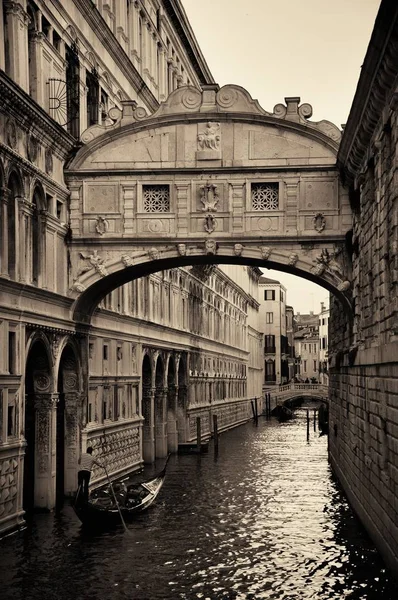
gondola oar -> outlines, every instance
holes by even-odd
[[[126,533],[127,532],[128,534],[128,529],[125,522],[116,496],[114,490],[112,483],[110,479],[105,465],[103,465],[111,491],[117,507],[121,520]]]

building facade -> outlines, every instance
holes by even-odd
[[[227,268],[208,270],[199,267],[164,271],[119,287],[101,301],[89,331],[71,321],[70,274],[71,211],[73,194],[64,181],[64,164],[80,145],[80,137],[89,126],[108,127],[119,109],[154,112],[169,93],[183,85],[199,86],[214,83],[179,2],[94,2],[90,0],[55,2],[0,1],[0,280],[0,473],[2,481],[0,496],[0,532],[21,524],[25,510],[35,507],[50,509],[76,486],[77,458],[86,445],[93,445],[95,455],[105,457],[113,475],[120,475],[195,439],[197,418],[201,418],[204,439],[210,435],[213,413],[218,415],[220,431],[240,423],[250,417],[250,396],[261,396],[262,374],[257,289],[259,274],[249,267],[232,281]],[[108,227],[104,218],[94,223],[99,236]],[[86,259],[101,267],[94,255],[82,258],[83,272]],[[93,484],[102,480],[104,474],[94,470]],[[96,207],[109,200],[99,195],[95,199]]]
[[[288,381],[289,375],[289,368],[288,363],[289,353],[287,333],[286,306],[286,288],[278,281],[262,276],[259,281],[259,292],[261,300],[260,309],[260,320],[264,335],[264,382],[265,386],[272,385],[279,385]]]
[[[329,326],[329,320],[330,316],[329,309],[324,303],[321,303],[321,308],[319,316],[319,382],[324,385],[329,385],[328,355],[328,348]]]

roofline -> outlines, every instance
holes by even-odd
[[[181,0],[163,0],[163,6],[174,27],[177,32],[184,47],[201,84],[215,84],[215,81],[200,48],[189,21],[186,13],[182,5]]]
[[[353,181],[361,166],[366,155],[368,146],[379,122],[383,109],[388,101],[397,75],[398,50],[390,40],[398,40],[398,5],[396,0],[382,0],[375,22],[374,27],[361,70],[359,79],[347,122],[344,130],[337,157],[337,163],[349,181]]]

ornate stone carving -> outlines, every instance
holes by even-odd
[[[49,376],[45,373],[41,373],[34,376],[34,387],[36,391],[42,392],[49,389],[51,381]]]
[[[151,260],[158,260],[159,258],[159,251],[157,248],[153,247],[148,250],[148,254]]]
[[[101,257],[96,249],[95,249],[92,254],[85,254],[80,252],[79,254],[81,258],[89,262],[89,265],[87,265],[80,270],[78,276],[92,269],[93,268],[103,277],[107,276],[108,274],[107,270],[104,264],[105,259]]]
[[[6,141],[7,145],[11,147],[12,149],[16,149],[17,143],[17,130],[14,119],[10,118],[8,118],[6,122]]]
[[[71,289],[73,291],[80,293],[84,292],[86,289],[86,287],[82,284],[79,282],[75,281],[72,286]]]
[[[211,240],[209,239],[205,241],[205,251],[207,255],[215,255],[217,252],[217,243],[215,240]]]
[[[29,135],[27,139],[27,154],[28,158],[31,162],[35,162],[37,158],[38,154],[39,146],[38,141],[33,135]]]
[[[320,233],[324,230],[326,225],[326,221],[325,217],[322,213],[318,213],[314,216],[313,220],[314,228],[318,233]]]
[[[104,133],[117,127],[122,119],[122,112],[119,108],[115,106],[108,111],[107,118],[108,124],[111,120],[111,123],[106,125],[98,124],[92,125],[82,133],[81,138],[82,143],[88,143],[96,138],[100,135]]]
[[[272,249],[269,247],[263,246],[260,248],[262,260],[263,259],[267,261],[270,256],[272,252]]]
[[[343,280],[342,267],[337,263],[335,259],[340,253],[342,249],[336,248],[334,251],[330,252],[326,249],[322,249],[321,254],[315,256],[315,267],[312,268],[312,272],[317,275],[322,275],[326,271],[327,271],[337,277],[338,279]]]
[[[177,249],[180,256],[186,256],[187,252],[187,248],[186,244],[180,243],[181,244],[177,244]]]
[[[129,267],[133,265],[134,263],[132,258],[127,254],[123,254],[121,257],[121,259],[125,267]]]
[[[51,175],[53,171],[53,158],[52,153],[50,148],[46,148],[45,153],[45,169],[47,174]]]
[[[219,150],[221,137],[220,130],[220,123],[215,123],[207,122],[206,128],[204,132],[198,134],[198,145],[199,149],[204,150]]]
[[[243,245],[239,243],[235,244],[233,249],[235,256],[241,256],[243,249]]]
[[[337,289],[341,292],[345,292],[349,290],[351,286],[351,284],[348,280],[344,280],[346,281],[343,281],[339,284]]]
[[[109,221],[103,217],[99,216],[96,221],[95,228],[96,232],[101,235],[105,234],[109,229]]]
[[[217,212],[217,205],[219,201],[219,195],[218,191],[217,186],[209,181],[204,185],[200,186],[200,192],[201,196],[200,199],[203,205],[202,211],[207,212]]]
[[[211,233],[215,230],[217,223],[217,222],[214,216],[210,214],[209,214],[205,216],[204,221],[204,229],[207,233]]]
[[[56,359],[58,355],[61,341],[63,336],[55,334],[52,334],[51,338],[51,342],[53,357]]]
[[[291,266],[295,266],[299,258],[297,253],[291,253],[288,259],[288,264]]]
[[[184,90],[181,95],[181,102],[186,109],[193,110],[198,109],[201,103],[201,98],[202,100],[201,94],[197,89],[191,86],[187,86]]]
[[[55,408],[58,401],[58,394],[45,393],[43,394],[35,394],[34,399],[35,410],[45,413]]]

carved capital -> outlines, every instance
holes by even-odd
[[[59,399],[59,393],[42,393],[44,394],[39,393],[34,395],[34,403],[36,411],[42,412],[46,412],[55,409]]]

